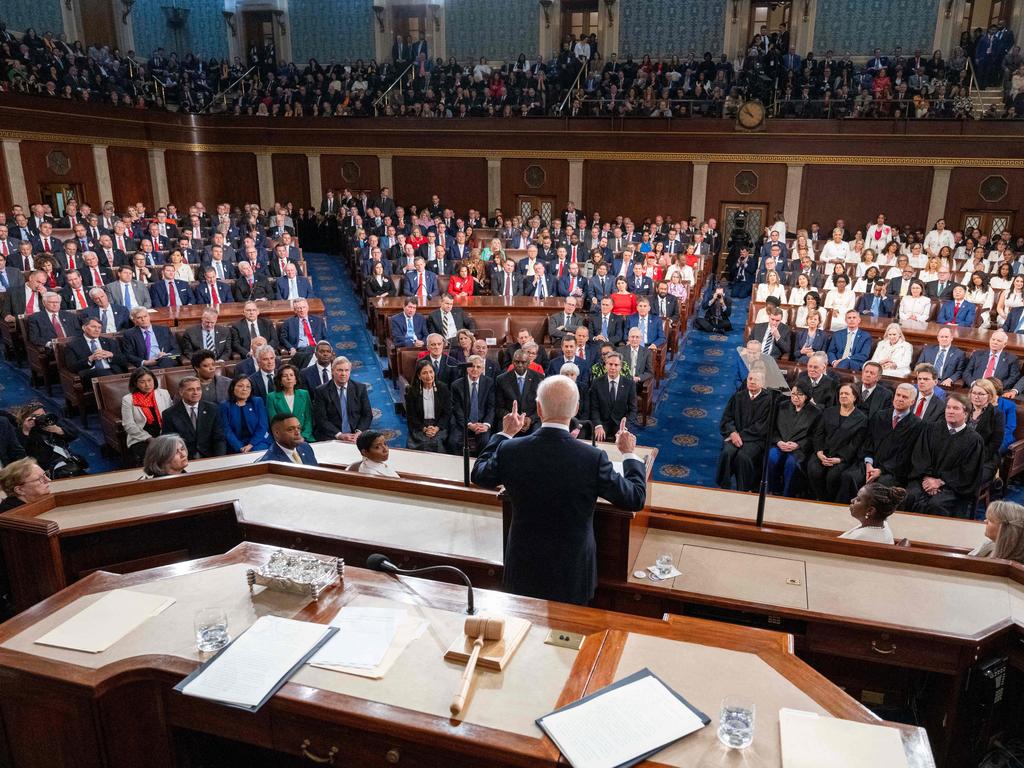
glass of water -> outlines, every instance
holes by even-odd
[[[202,652],[211,652],[220,650],[229,643],[228,622],[227,615],[224,609],[218,608],[207,608],[196,611],[194,623],[197,648]]]
[[[736,749],[744,749],[752,744],[754,731],[755,707],[753,701],[742,697],[734,696],[727,696],[722,703],[718,733],[718,738],[725,746]]]
[[[673,563],[673,556],[669,553],[662,553],[657,558],[655,566],[657,576],[662,579],[668,577],[672,572],[674,564]]]

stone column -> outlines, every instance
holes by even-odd
[[[28,214],[28,206],[33,202],[29,197],[26,185],[20,151],[20,140],[12,139],[6,139],[1,142],[8,179],[11,198],[12,203],[24,206],[26,214]]]
[[[488,211],[485,212],[485,218],[489,217],[495,208],[501,208],[501,157],[487,157]]]
[[[264,209],[270,211],[276,199],[275,193],[273,167],[272,164],[272,155],[265,153],[256,154],[258,183],[261,205]]]
[[[164,149],[148,149],[148,158],[153,196],[154,210],[168,203],[170,196],[167,175]]]
[[[788,227],[795,232],[799,226],[799,213],[802,183],[803,165],[799,164],[788,164],[787,171],[786,188],[784,206],[784,217]]]
[[[323,196],[321,176],[320,154],[307,154],[309,184],[310,186],[310,201],[312,206],[318,210]]]
[[[938,219],[945,217],[945,211],[950,183],[951,173],[951,168],[945,167],[933,167],[933,179],[925,230],[931,230]],[[953,229],[957,228],[955,221],[952,226],[946,228]]]
[[[113,192],[107,150],[107,145],[94,145],[92,149],[97,182],[100,198],[94,206],[94,210],[99,210],[102,203],[113,199]]]
[[[393,167],[393,156],[385,154],[378,157],[379,167],[379,177],[380,187],[388,187],[394,195]]]
[[[693,166],[691,196],[690,215],[696,216],[698,220],[703,220],[705,212],[708,168],[708,163],[693,162]]]
[[[583,160],[569,160],[568,199],[574,202],[577,207],[582,210],[587,210],[583,203]]]

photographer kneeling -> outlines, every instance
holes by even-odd
[[[23,417],[23,425],[27,430],[26,453],[35,460],[51,479],[58,479],[83,475],[88,471],[88,460],[71,450],[71,443],[79,437],[79,431],[66,420],[47,412],[41,405],[35,404]]]

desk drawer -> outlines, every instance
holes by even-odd
[[[868,660],[880,663],[944,673],[956,673],[959,669],[962,649],[960,645],[866,628],[857,628],[820,624],[808,624],[806,636],[806,648],[811,652]]]
[[[403,768],[479,768],[483,761],[446,753],[443,749],[431,748],[399,739],[390,738],[348,727],[275,714],[273,720],[273,742],[275,751],[306,758],[312,764],[336,765],[348,768],[388,768],[394,765]],[[487,764],[500,765],[488,760]]]

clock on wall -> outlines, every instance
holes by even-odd
[[[741,129],[750,131],[764,128],[766,113],[764,105],[759,100],[750,100],[743,103],[740,107],[737,113],[737,127]]]

